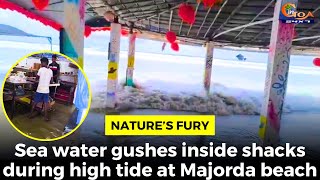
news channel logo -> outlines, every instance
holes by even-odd
[[[291,3],[287,3],[283,5],[281,9],[280,20],[282,20],[282,22],[290,24],[313,24],[314,22],[314,14],[310,11],[306,12],[297,10],[297,6],[295,4]]]

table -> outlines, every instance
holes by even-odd
[[[16,94],[17,86],[34,85],[38,83],[35,79],[31,79],[19,81],[7,79],[5,83],[13,86],[12,93],[9,94],[12,96],[12,101],[10,119],[12,120],[14,115],[16,103],[16,101],[21,99],[24,98],[30,98],[30,106],[31,104],[31,100],[33,96],[33,94],[18,95]],[[61,86],[60,85],[60,83],[56,83],[54,84],[50,84],[49,87],[55,87],[55,92],[56,94],[57,87]]]
[[[16,101],[17,99],[26,98],[32,97],[32,94],[18,95],[16,93],[17,88],[16,87],[18,86],[33,85],[34,83],[30,81],[24,80],[20,81],[7,79],[5,83],[9,85],[12,85],[13,86],[13,90],[11,94],[12,96],[12,98],[11,113],[10,118],[12,121],[15,110]]]
[[[57,88],[58,86],[59,88],[60,84],[59,82],[51,84],[50,83],[49,87],[55,87],[55,89],[54,96],[56,94]],[[27,80],[36,84],[39,82],[35,79],[37,78],[27,78]]]

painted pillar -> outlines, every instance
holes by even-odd
[[[110,40],[108,56],[109,61],[108,66],[108,71],[107,92],[107,96],[106,103],[107,107],[111,108],[115,108],[116,104],[116,93],[118,81],[118,67],[120,52],[120,47],[121,29],[121,25],[117,23],[116,24],[117,20],[114,24],[113,22],[111,25]]]
[[[132,86],[134,85],[133,80],[134,65],[135,59],[135,46],[136,36],[131,30],[129,36],[129,41],[128,56],[128,60],[126,76],[126,86]]]
[[[61,30],[60,35],[60,52],[66,55],[71,58],[77,62],[79,66],[83,68],[84,39],[85,13],[85,4],[86,0],[64,0],[64,22],[63,27],[65,28]],[[88,92],[88,85],[83,75],[79,69],[78,74],[77,85],[75,94],[74,103],[76,107],[76,116],[71,116],[74,118],[70,118],[70,121],[66,127],[66,131],[71,130],[79,124],[82,117],[83,117],[88,106],[89,93]]]
[[[212,69],[213,53],[213,44],[212,42],[208,42],[206,45],[206,60],[205,64],[204,81],[204,86],[206,93],[208,93],[210,92],[211,78]]]
[[[83,62],[84,40],[84,31],[85,21],[84,17],[85,9],[85,4],[86,0],[67,0],[65,1],[64,2],[64,24],[63,26],[64,28],[61,33],[62,34],[62,38],[60,42],[63,41],[63,45],[62,50],[63,53],[71,58],[73,58],[82,68],[83,66]]]
[[[274,146],[278,145],[279,141],[279,137],[280,123],[284,102],[286,91],[288,75],[289,66],[290,62],[290,53],[294,31],[294,24],[287,24],[282,21],[281,9],[285,4],[290,3],[297,5],[297,0],[277,0],[274,13],[274,18],[272,27],[271,38],[269,49],[269,56],[268,61],[266,78],[265,85],[264,99],[263,106],[261,112],[261,122],[259,134],[262,140],[264,145],[269,145]]]

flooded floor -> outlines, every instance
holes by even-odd
[[[50,119],[50,121],[45,121],[43,114],[39,114],[33,118],[29,120],[28,116],[30,112],[30,108],[26,108],[21,105],[16,107],[18,110],[11,121],[19,130],[30,136],[42,139],[50,139],[58,137],[59,137],[64,134],[63,133],[64,128],[68,121],[71,115],[74,108],[73,106],[67,106],[59,103],[55,103],[55,104],[52,111],[48,112]]]

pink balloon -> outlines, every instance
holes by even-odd
[[[315,66],[316,66],[320,67],[320,58],[315,58],[313,62]]]

